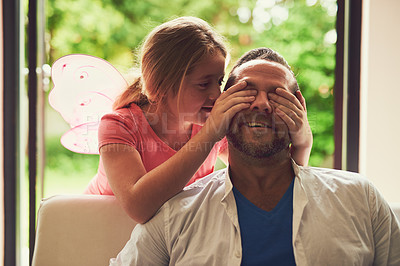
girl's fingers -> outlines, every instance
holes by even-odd
[[[289,130],[289,132],[295,131],[298,127],[296,125],[295,121],[285,113],[281,110],[280,109],[276,109],[276,114],[284,121],[287,126]]]
[[[243,90],[237,91],[228,95],[227,94],[224,100],[228,100],[228,99],[236,97],[251,96],[255,96],[257,94],[257,90],[241,89]]]
[[[296,96],[297,98],[300,102],[305,111],[307,111],[305,98],[303,96],[300,90],[297,90],[296,92]]]
[[[300,115],[304,112],[305,112],[303,108],[300,103],[299,101],[298,104],[295,104],[287,100],[282,98],[282,97],[274,95],[276,96],[270,96],[270,102],[275,105],[275,107],[281,106],[285,106],[285,107],[290,109],[294,111],[299,115]]]
[[[226,91],[222,92],[219,98],[224,99],[230,95],[241,90],[245,90],[243,89],[247,86],[247,82],[245,81],[241,81],[228,88]]]
[[[306,110],[301,102],[295,95],[288,91],[281,88],[277,88],[275,91],[275,93],[269,93],[268,96],[270,99],[274,100],[279,103],[288,107],[294,106],[300,110]],[[304,103],[305,101],[303,97]]]
[[[226,119],[230,120],[236,113],[244,109],[249,108],[251,103],[256,99],[254,95],[258,92],[254,90],[240,90],[230,94],[224,98],[218,98],[211,112],[211,116],[213,120],[218,121],[222,121]]]
[[[220,110],[220,112],[225,112],[230,108],[235,105],[242,102],[247,103],[249,103],[255,100],[255,95],[257,94],[257,90],[240,89],[240,90],[227,93],[227,92],[224,93],[224,97],[220,96],[217,100],[214,106],[215,110]],[[233,89],[233,85],[231,88]]]
[[[301,117],[305,112],[302,107],[300,107],[290,102],[286,102],[282,103],[282,100],[279,100],[280,102],[273,100],[272,101],[272,96],[270,102],[275,108],[281,108],[281,110],[283,110],[287,113],[289,112],[285,110],[290,110],[296,114],[297,116]]]
[[[298,115],[297,113],[290,109],[284,106],[280,106],[276,108],[276,112],[281,118],[285,118],[284,121],[286,122],[289,120],[293,121],[294,124],[298,125],[302,123],[303,117]]]
[[[225,114],[229,120],[233,118],[235,114],[245,109],[250,107],[250,103],[242,103],[244,102],[237,104],[228,109],[225,113]]]
[[[242,96],[240,97],[235,97],[227,98],[226,101],[220,103],[220,107],[219,107],[222,112],[225,112],[234,106],[240,103],[249,103],[249,104],[255,100],[255,96]]]

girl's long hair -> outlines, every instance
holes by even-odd
[[[142,106],[148,103],[156,104],[158,107],[165,104],[168,96],[174,96],[178,95],[178,103],[183,79],[196,65],[205,55],[212,55],[219,52],[225,57],[227,57],[227,49],[225,43],[224,38],[215,31],[212,28],[208,23],[198,18],[192,17],[180,17],[167,22],[153,29],[147,37],[143,44],[141,52],[141,64],[140,69],[141,74],[122,94],[118,96],[113,106],[114,110],[128,106],[132,103]]]

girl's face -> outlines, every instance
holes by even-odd
[[[169,108],[179,120],[181,123],[193,123],[203,125],[209,115],[216,100],[221,93],[221,84],[223,80],[225,67],[225,58],[220,51],[212,55],[209,55],[200,60],[190,73],[184,77],[180,97],[178,104],[178,96],[171,97],[168,101]]]

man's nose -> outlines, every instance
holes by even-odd
[[[253,111],[253,110],[264,111],[268,113],[272,113],[272,106],[266,92],[264,91],[259,91],[257,95],[256,94],[256,99],[251,103],[250,110]]]

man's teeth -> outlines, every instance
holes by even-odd
[[[248,122],[247,125],[249,127],[265,127],[266,129],[267,125],[266,124],[254,122]]]

